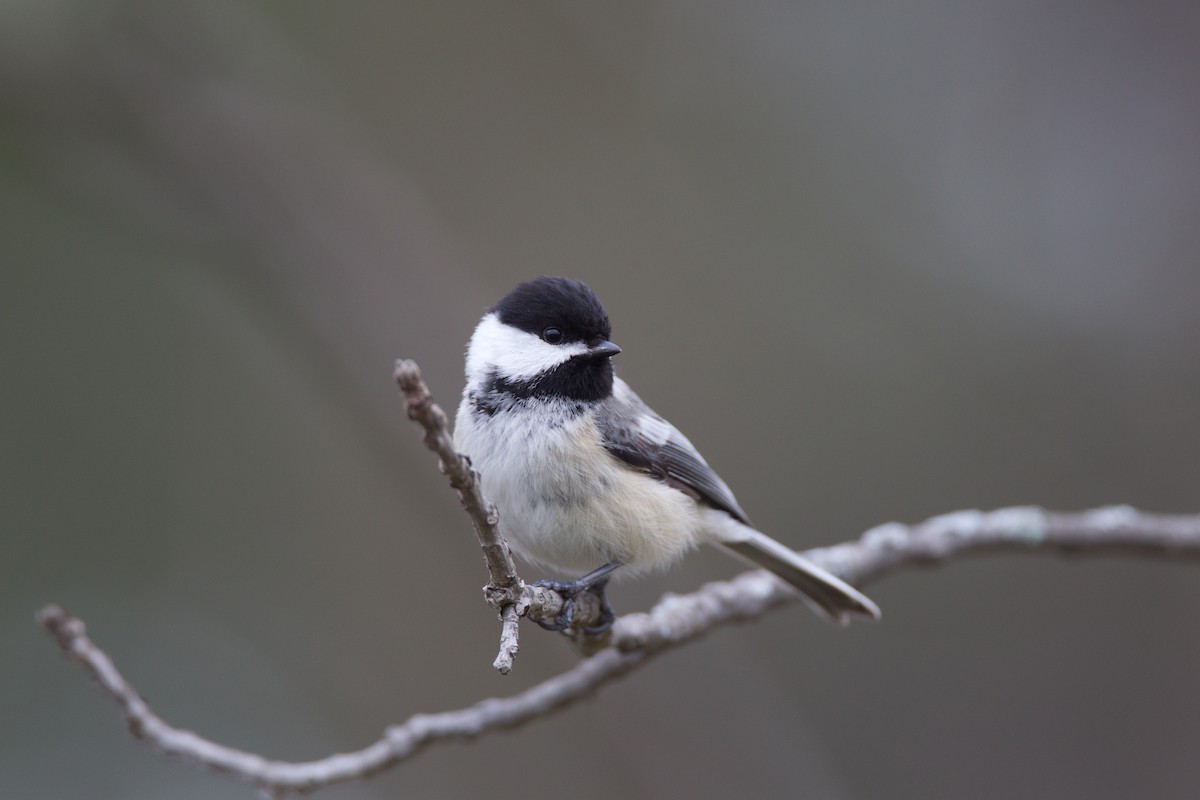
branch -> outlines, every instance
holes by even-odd
[[[642,654],[613,651],[583,661],[579,666],[509,699],[488,699],[462,710],[410,717],[405,723],[387,728],[382,738],[364,749],[307,762],[274,761],[204,739],[193,732],[173,727],[157,716],[118,671],[108,656],[87,637],[84,623],[54,604],[39,611],[37,621],[56,639],[61,649],[84,669],[121,707],[132,736],[147,741],[169,756],[175,756],[255,784],[267,798],[307,792],[336,783],[366,778],[413,756],[433,742],[449,740],[469,740],[497,728],[512,728],[569,704],[591,693],[597,686],[626,672],[643,659]]]
[[[508,544],[498,531],[498,515],[495,508],[483,496],[478,475],[472,468],[469,460],[454,449],[447,414],[433,401],[416,362],[403,359],[396,362],[394,375],[404,399],[408,416],[425,428],[424,444],[440,458],[439,466],[459,495],[461,504],[472,521],[491,579],[484,588],[486,600],[500,611],[502,626],[500,650],[492,666],[504,674],[509,674],[519,647],[518,618],[529,607],[521,605],[524,584],[519,577]]]
[[[363,749],[308,762],[281,762],[217,744],[160,720],[119,673],[108,656],[87,637],[83,623],[54,605],[38,613],[38,622],[55,637],[61,649],[84,668],[121,707],[131,732],[164,752],[256,784],[268,798],[309,791],[336,783],[364,778],[408,759],[433,743],[473,739],[494,730],[513,728],[576,702],[650,660],[653,656],[695,639],[722,624],[753,619],[796,598],[792,592],[766,572],[756,571],[704,586],[689,595],[665,595],[649,613],[625,615],[616,621],[608,645],[570,670],[509,698],[485,700],[462,710],[412,716],[404,723],[387,729],[381,739]],[[1111,554],[1193,560],[1200,558],[1200,515],[1165,515],[1140,512],[1124,505],[1076,513],[1049,512],[1035,507],[1008,508],[990,512],[963,511],[936,517],[914,526],[891,523],[874,528],[855,541],[805,552],[806,556],[854,584],[865,584],[912,565],[939,565],[962,555],[1003,551],[1077,555]]]
[[[408,416],[425,429],[424,444],[440,458],[440,468],[458,494],[463,507],[472,520],[491,579],[484,589],[486,601],[499,611],[502,624],[499,652],[492,666],[503,674],[509,674],[519,648],[518,618],[523,616],[546,621],[554,620],[563,609],[566,600],[549,588],[527,585],[518,577],[508,544],[499,532],[497,510],[483,496],[478,473],[472,468],[469,459],[454,450],[447,414],[433,401],[416,362],[402,358],[396,362],[394,375],[404,399]],[[572,627],[565,633],[581,644],[590,639],[603,640],[608,635],[590,637],[583,631],[596,624],[602,613],[599,601],[590,593],[576,599]]]
[[[497,511],[482,494],[477,473],[472,468],[469,460],[454,449],[447,415],[433,400],[428,388],[423,381],[417,364],[410,360],[397,360],[395,368],[395,377],[404,398],[408,416],[419,423],[425,430],[424,444],[440,457],[440,468],[459,495],[463,507],[471,519],[478,537],[493,584],[503,590],[521,584],[507,543],[499,533]]]

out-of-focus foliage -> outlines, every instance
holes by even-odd
[[[0,7],[0,546],[0,797],[240,797],[224,779],[165,762],[127,739],[113,711],[33,628],[34,609],[56,599],[81,616],[164,717],[221,741],[293,760],[363,745],[391,721],[517,690],[566,667],[575,657],[553,637],[529,630],[516,674],[502,679],[489,669],[497,628],[477,593],[485,577],[467,522],[402,413],[389,373],[394,356],[416,357],[444,406],[456,404],[463,345],[482,310],[517,280],[544,272],[579,276],[600,292],[614,321],[621,374],[700,446],[762,528],[799,547],[843,539],[886,519],[914,520],[956,508],[1031,503],[1070,509],[1125,501],[1164,512],[1200,510],[1200,106],[1195,101],[1200,13],[1189,3],[275,3],[10,0]],[[712,636],[557,718],[467,747],[444,748],[371,783],[327,792],[328,797],[666,797],[805,796],[825,798],[1192,797],[1199,782],[1200,576],[1193,565],[996,558],[895,578],[874,589],[886,622],[833,631],[798,610]],[[625,611],[740,568],[706,552],[668,574],[613,590]],[[443,621],[429,620],[418,600],[437,586]],[[514,786],[496,791],[492,768],[509,760]]]

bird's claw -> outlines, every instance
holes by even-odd
[[[599,593],[599,598],[601,603],[600,612],[600,616],[596,625],[587,627],[583,629],[585,634],[590,635],[597,635],[605,633],[611,628],[616,618],[615,611],[607,599],[602,586]]]
[[[608,580],[604,578],[585,582],[581,580],[573,581],[545,580],[538,581],[532,585],[554,591],[563,598],[563,607],[559,614],[551,620],[534,619],[540,626],[550,631],[563,631],[571,629],[574,619],[575,601],[581,594],[590,593],[596,596],[600,603],[600,616],[596,624],[582,629],[586,635],[595,635],[603,633],[610,629],[615,619],[615,613],[605,594],[605,590]]]

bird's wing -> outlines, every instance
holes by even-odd
[[[597,418],[605,448],[610,453],[632,467],[650,474],[705,503],[727,512],[746,525],[752,524],[727,485],[710,467],[689,440],[672,425],[647,406],[619,377],[614,383],[614,393],[606,402]]]

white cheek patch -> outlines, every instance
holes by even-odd
[[[529,380],[587,351],[586,343],[578,342],[552,346],[538,336],[501,323],[494,311],[484,316],[474,332],[468,348],[467,361],[468,378],[480,379],[493,368],[509,380]]]

